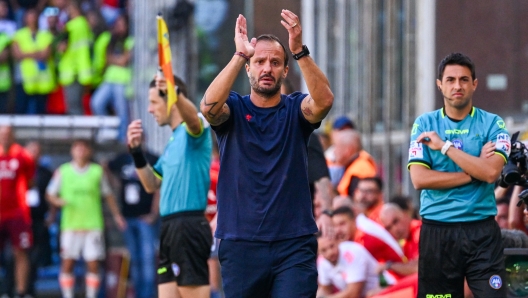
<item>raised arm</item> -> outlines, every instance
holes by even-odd
[[[250,42],[247,36],[247,24],[244,15],[239,15],[236,21],[234,42],[235,40],[236,52],[242,54],[235,54],[231,60],[223,70],[218,75],[213,81],[206,91],[200,105],[201,112],[211,125],[220,125],[228,119],[230,114],[230,110],[226,103],[230,91],[234,83],[239,72],[247,61],[243,56],[250,58],[254,55],[256,40],[254,37]]]
[[[308,55],[297,60],[303,77],[306,82],[308,88],[309,94],[301,103],[301,107],[304,117],[311,123],[315,123],[319,122],[325,118],[332,106],[334,97],[328,80],[324,74],[316,64],[314,60]],[[280,23],[288,30],[289,36],[289,43],[290,51],[294,54],[298,54],[303,50],[302,33],[299,17],[289,10],[282,10],[281,15],[284,19]]]
[[[187,98],[186,95],[181,92],[178,95],[178,99],[176,103],[176,107],[178,110],[184,122],[186,123],[187,129],[191,134],[196,136],[201,134],[203,130],[203,124],[198,116],[198,112],[196,107],[192,101]],[[156,76],[156,87],[167,95],[167,88],[166,79],[160,76]]]

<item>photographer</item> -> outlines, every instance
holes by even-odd
[[[420,214],[423,220],[420,236],[419,255],[419,271],[418,297],[437,295],[464,297],[464,277],[475,297],[506,297],[506,288],[503,284],[505,273],[503,258],[503,248],[500,229],[494,219],[497,212],[493,184],[497,180],[510,153],[510,137],[501,118],[473,106],[472,97],[478,82],[475,75],[475,66],[468,56],[458,53],[453,53],[444,58],[439,65],[436,83],[443,96],[444,108],[421,115],[414,122],[411,134],[408,165],[412,182],[416,189],[421,189],[421,201]]]

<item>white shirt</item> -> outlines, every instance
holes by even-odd
[[[371,255],[363,246],[357,243],[348,241],[345,241],[339,244],[339,256],[336,266],[332,265],[328,260],[320,256],[317,262],[318,274],[318,280],[320,284],[326,286],[333,285],[342,292],[347,286],[347,284],[361,282],[365,282],[362,293],[363,298],[371,290],[379,288],[379,277],[377,273],[376,274],[378,263]]]

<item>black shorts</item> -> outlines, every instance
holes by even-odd
[[[424,219],[420,232],[419,255],[419,267],[418,298],[439,297],[464,298],[464,278],[466,278],[469,286],[475,297],[497,298],[506,297],[505,272],[503,249],[501,231],[493,217],[484,220],[464,223],[443,223]]]
[[[209,284],[209,274],[207,261],[211,253],[212,235],[209,224],[204,215],[204,211],[187,211],[169,215],[162,218],[160,240],[160,252],[158,270],[158,284],[177,281],[178,286],[196,286]]]

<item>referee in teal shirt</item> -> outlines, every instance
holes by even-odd
[[[494,194],[494,183],[498,178],[510,152],[510,138],[502,118],[473,106],[472,97],[478,83],[475,74],[475,67],[470,58],[460,53],[452,53],[442,60],[438,68],[437,87],[443,94],[444,107],[438,110],[423,114],[417,118],[413,125],[409,150],[409,161],[408,166],[414,187],[421,190],[421,204],[420,211],[423,221],[420,237],[419,258],[419,297],[427,297],[439,295],[454,297],[464,297],[464,281],[466,277],[469,286],[475,297],[506,297],[506,287],[504,283],[505,271],[500,229],[494,219],[497,211]]]

